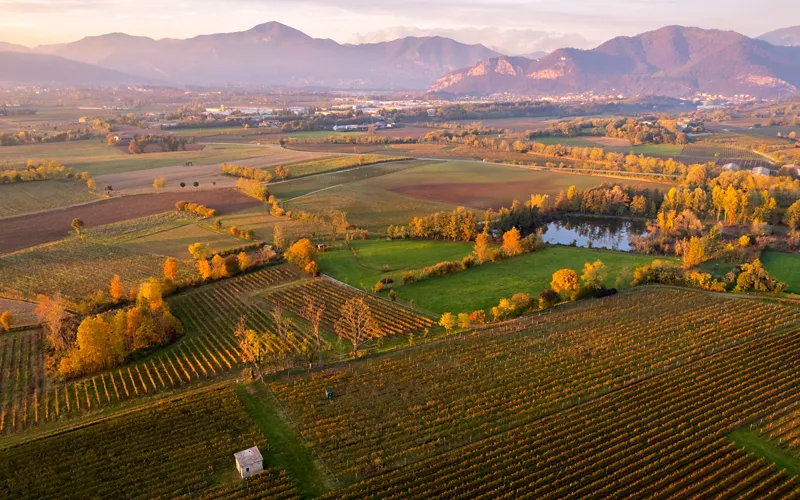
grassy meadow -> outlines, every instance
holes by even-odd
[[[788,292],[800,293],[800,255],[767,250],[761,255],[761,261],[765,269],[769,272],[771,276],[779,280],[788,284]]]
[[[416,306],[436,314],[447,312],[468,312],[478,309],[488,309],[496,305],[500,299],[518,293],[538,294],[549,287],[553,272],[569,267],[580,274],[585,262],[603,261],[607,270],[606,284],[613,288],[625,268],[632,274],[634,268],[651,263],[654,257],[619,252],[568,247],[549,247],[541,251],[507,260],[475,267],[456,274],[433,278],[413,284],[403,285],[400,280],[402,272],[417,269],[446,260],[459,260],[472,252],[472,244],[429,241],[378,241],[354,242],[359,257],[344,248],[320,255],[320,264],[324,273],[353,286],[369,291],[379,279],[387,277],[395,280],[394,288],[399,299],[407,303],[413,299]]]

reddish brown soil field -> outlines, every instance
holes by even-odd
[[[71,221],[76,218],[82,219],[87,228],[108,224],[165,212],[173,209],[176,202],[181,201],[195,202],[216,209],[218,214],[223,215],[262,204],[231,189],[220,190],[189,192],[176,192],[118,197],[89,204],[36,214],[1,220],[0,253],[6,253],[65,238],[69,235]]]

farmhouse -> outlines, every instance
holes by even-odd
[[[113,136],[113,140],[115,144],[121,145],[130,143],[134,138],[130,135],[126,134],[118,134]]]
[[[735,163],[728,163],[724,165],[723,164],[722,169],[724,171],[737,171],[741,170],[741,166]]]
[[[771,170],[765,167],[756,167],[752,169],[753,174],[759,176],[770,176],[771,174]]]
[[[257,446],[251,448],[234,454],[237,469],[242,479],[255,475],[263,470],[263,458]]]

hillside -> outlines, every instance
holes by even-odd
[[[0,52],[0,82],[6,83],[43,85],[44,84],[89,85],[135,83],[140,82],[144,83],[151,79],[144,78],[104,68],[51,55],[19,52]]]
[[[617,37],[592,50],[560,49],[538,60],[516,57],[493,58],[442,77],[430,90],[456,93],[485,94],[504,92],[526,95],[559,95],[589,92],[605,95],[632,95],[653,94],[677,97],[691,96],[699,92],[724,95],[749,94],[760,97],[775,97],[795,93],[800,83],[800,48],[779,47],[732,32],[672,26],[633,37]]]
[[[425,89],[441,75],[499,54],[481,45],[467,45],[442,37],[405,38],[388,42],[359,45],[343,45],[329,39],[316,39],[285,25],[271,21],[243,32],[204,35],[184,40],[135,37],[118,33],[86,38],[72,43],[38,47],[39,51],[102,67],[180,84],[295,86],[320,86],[327,87]]]
[[[782,46],[800,46],[800,26],[794,26],[796,27],[785,28],[773,31],[765,34],[759,37],[760,40],[766,41],[772,44]]]

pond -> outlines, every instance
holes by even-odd
[[[570,245],[586,248],[590,247],[622,251],[631,251],[630,237],[639,236],[646,234],[646,222],[642,220],[629,220],[605,218],[579,217],[571,217],[549,222],[542,226],[542,237],[544,242],[549,244]]]

